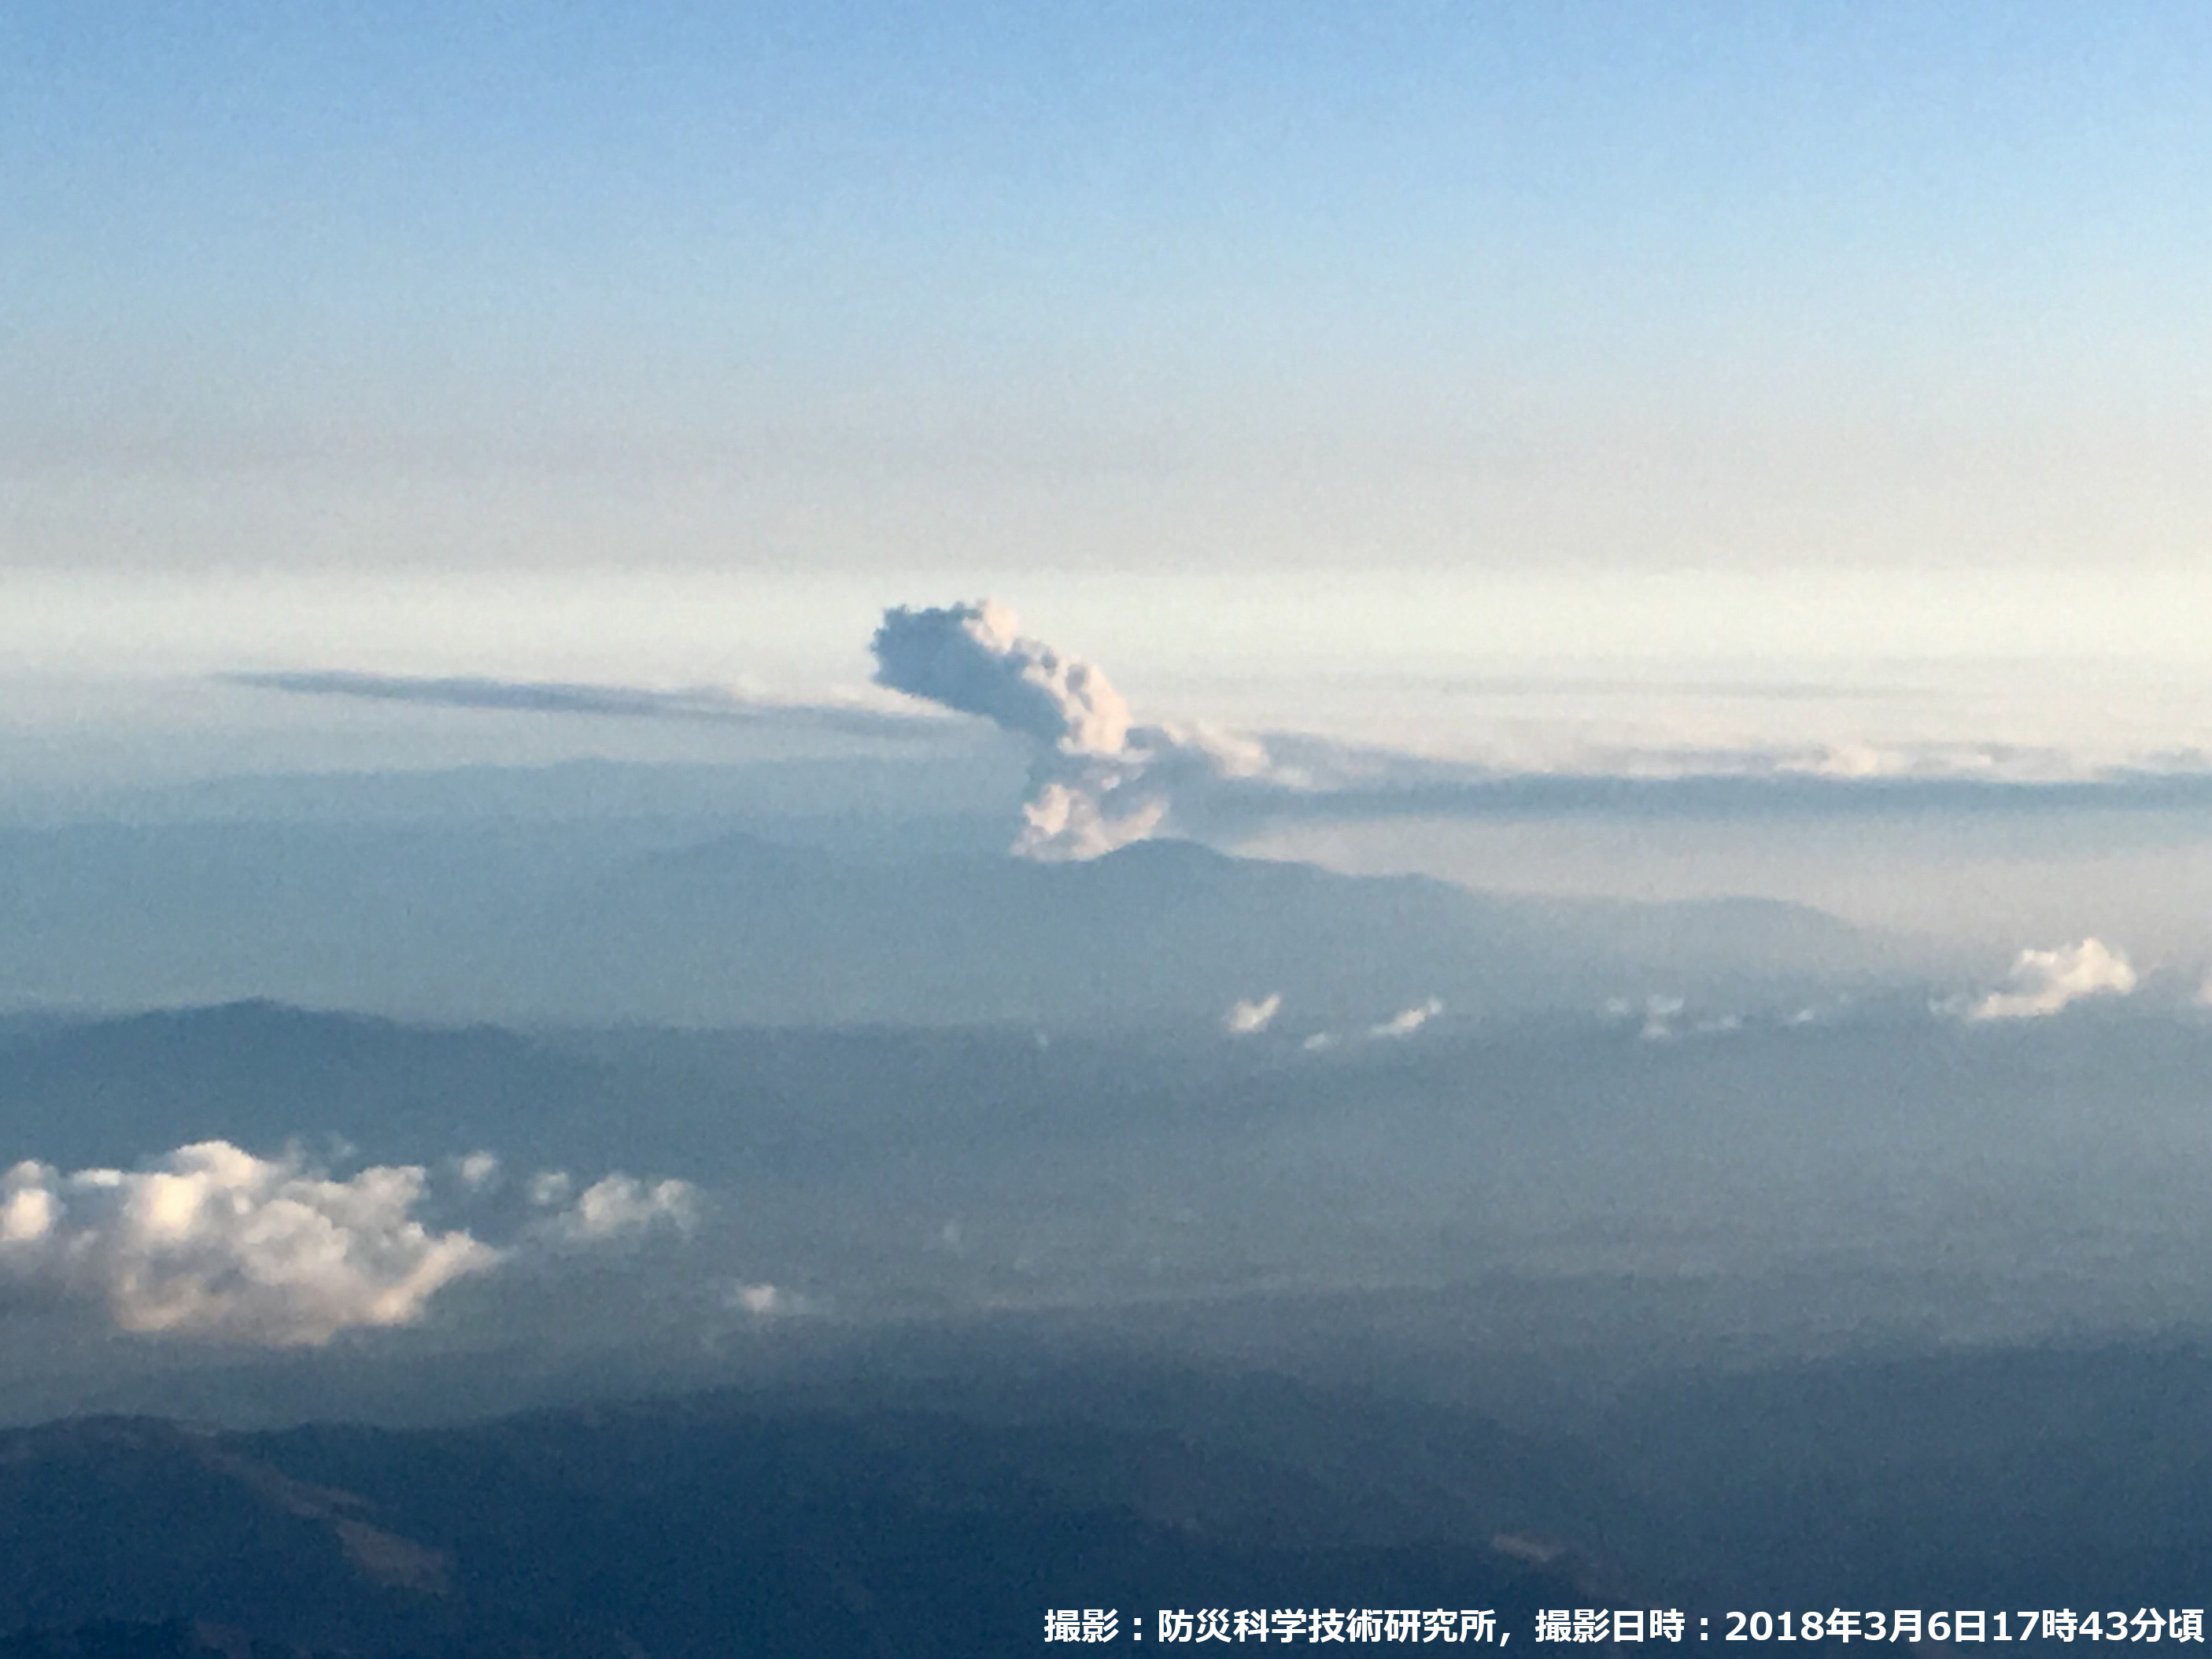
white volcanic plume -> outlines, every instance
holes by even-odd
[[[1072,754],[1114,755],[1121,752],[1131,722],[1127,704],[1099,669],[1079,659],[1062,658],[1040,641],[1020,637],[1014,612],[994,600],[920,611],[900,607],[887,611],[871,645],[878,664],[876,679],[884,685],[953,709],[980,715]]]
[[[980,716],[1036,744],[1024,826],[1014,851],[1042,860],[1094,858],[1152,835],[1168,818],[1173,787],[1215,778],[1267,776],[1272,768],[1263,747],[1247,740],[1164,726],[1133,726],[1127,702],[1098,667],[1019,635],[1015,614],[1001,604],[988,599],[945,607],[889,609],[872,641],[877,684],[959,712]]]

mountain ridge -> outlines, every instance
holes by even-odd
[[[403,827],[200,823],[1,832],[0,1001],[18,1009],[124,1009],[261,999],[449,1023],[660,1024],[691,1026],[1027,1024],[1048,1027],[1206,1023],[1237,1000],[1279,994],[1319,1020],[1374,1021],[1433,997],[1470,1016],[1596,1009],[1609,999],[1665,994],[1778,1002],[1895,973],[1894,949],[1819,912],[1758,899],[1650,906],[1487,894],[1422,876],[1351,876],[1314,866],[1237,857],[1187,842],[1145,842],[1090,863],[1041,866],[998,855],[836,850],[740,834],[700,834],[669,845],[606,834],[603,826]]]

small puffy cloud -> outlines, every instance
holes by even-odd
[[[1686,1000],[1678,995],[1651,994],[1639,1004],[1617,998],[1604,1006],[1608,1019],[1638,1021],[1638,1039],[1648,1042],[1668,1042],[1686,1036],[1714,1036],[1735,1033],[1745,1027],[1744,1015],[1734,1012],[1704,1014],[1690,1018]],[[1814,1018],[1809,1010],[1783,1022],[1791,1025],[1801,1024]]]
[[[529,1184],[528,1194],[531,1203],[540,1207],[551,1207],[565,1202],[573,1188],[573,1180],[566,1171],[546,1170],[535,1173]]]
[[[54,1172],[44,1165],[26,1162],[17,1164],[0,1178],[0,1247],[35,1244],[51,1237],[63,1213],[60,1200],[52,1187]]]
[[[1417,1031],[1431,1019],[1443,1012],[1443,1006],[1440,1000],[1431,997],[1420,1005],[1403,1010],[1389,1019],[1369,1028],[1370,1038],[1383,1040],[1402,1039]]]
[[[459,1160],[456,1169],[463,1182],[473,1191],[483,1189],[495,1180],[500,1171],[501,1161],[495,1154],[487,1151],[478,1151],[466,1155]]]
[[[425,1190],[425,1171],[418,1166],[377,1166],[338,1181],[307,1170],[296,1156],[263,1160],[223,1140],[181,1146],[148,1172],[97,1169],[65,1175],[39,1163],[17,1164],[0,1183],[0,1271],[23,1281],[98,1297],[122,1330],[222,1338],[283,1346],[320,1345],[347,1328],[413,1324],[443,1285],[497,1265],[502,1253],[462,1231],[433,1232],[413,1214]]]
[[[2088,997],[2130,994],[2137,988],[2137,975],[2124,954],[2090,937],[2076,944],[2048,950],[2024,950],[2015,957],[2004,987],[1972,1003],[1966,1010],[1966,1018],[1978,1021],[2045,1017],[2058,1012],[2074,1002]]]
[[[1271,994],[1264,998],[1254,1000],[1241,1000],[1234,1003],[1223,1017],[1222,1030],[1231,1036],[1254,1035],[1266,1030],[1274,1019],[1281,1006],[1282,999],[1279,994]]]
[[[1432,996],[1420,1004],[1402,1010],[1389,1018],[1344,1036],[1331,1031],[1315,1032],[1303,1038],[1300,1047],[1306,1053],[1317,1053],[1330,1050],[1346,1043],[1386,1042],[1401,1041],[1413,1036],[1443,1010],[1443,1002]]]
[[[728,1305],[758,1318],[768,1318],[804,1311],[805,1307],[801,1299],[772,1283],[738,1284],[730,1287],[726,1297]]]
[[[556,1218],[561,1231],[577,1240],[597,1242],[633,1237],[665,1225],[686,1231],[696,1219],[696,1190],[689,1182],[667,1179],[650,1185],[620,1172],[608,1176],[583,1190],[574,1205]]]

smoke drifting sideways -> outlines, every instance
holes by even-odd
[[[1169,824],[1176,793],[1225,780],[1265,781],[1295,787],[1304,780],[1274,764],[1263,746],[1252,740],[1194,727],[1135,725],[1126,701],[1096,665],[1021,635],[1013,611],[988,599],[946,607],[888,609],[872,640],[876,684],[954,711],[983,718],[1034,744],[1024,823],[1012,849],[1018,855],[1048,862],[1090,860],[1146,838]]]

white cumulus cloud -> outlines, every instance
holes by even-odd
[[[279,1347],[320,1346],[345,1330],[416,1324],[439,1291],[462,1277],[486,1273],[527,1253],[600,1246],[665,1227],[687,1232],[697,1214],[696,1189],[684,1181],[645,1182],[616,1172],[581,1189],[565,1172],[542,1171],[528,1184],[528,1197],[544,1214],[495,1243],[462,1226],[439,1231],[421,1218],[429,1179],[422,1165],[378,1165],[337,1178],[294,1150],[264,1158],[223,1140],[182,1146],[139,1171],[98,1167],[66,1173],[42,1162],[23,1160],[0,1175],[0,1283],[99,1308],[118,1330]],[[484,1151],[450,1165],[447,1199],[495,1206],[499,1159]]]
[[[1401,1039],[1410,1036],[1442,1012],[1444,1005],[1432,996],[1421,1004],[1403,1010],[1389,1019],[1370,1027],[1368,1034],[1370,1038],[1383,1040]]]
[[[276,1346],[315,1346],[350,1328],[403,1326],[418,1321],[435,1292],[458,1278],[495,1267],[502,1253],[462,1231],[431,1231],[413,1213],[423,1194],[426,1172],[418,1166],[376,1166],[337,1181],[308,1170],[296,1156],[264,1160],[225,1141],[207,1141],[178,1148],[148,1172],[94,1169],[65,1175],[41,1163],[18,1163],[0,1182],[0,1269],[21,1279],[98,1297],[122,1330],[220,1337]]]
[[[574,1186],[572,1178],[566,1171],[544,1170],[532,1175],[528,1189],[530,1202],[544,1208],[565,1203]]]
[[[1644,1020],[1638,1034],[1641,1040],[1651,1042],[1668,1041],[1676,1035],[1675,1023],[1684,1012],[1686,1006],[1684,998],[1654,994],[1647,998],[1644,1008]]]
[[[802,1299],[771,1283],[732,1285],[726,1295],[726,1304],[757,1317],[767,1318],[805,1311],[805,1304]]]
[[[606,1176],[584,1189],[573,1205],[557,1218],[558,1227],[571,1238],[596,1242],[633,1237],[665,1225],[687,1231],[696,1220],[697,1195],[690,1183],[673,1179],[649,1184],[619,1172]]]
[[[2087,997],[2130,994],[2137,986],[2137,975],[2124,954],[2091,937],[2073,945],[2046,950],[2022,950],[2015,959],[2002,988],[1971,1004],[1966,1017],[1976,1021],[2045,1017],[2058,1012],[2074,1002]]]
[[[1254,1035],[1266,1030],[1274,1019],[1281,1006],[1282,999],[1279,994],[1271,994],[1261,1000],[1240,1000],[1233,1004],[1223,1017],[1222,1028],[1230,1036]]]

